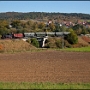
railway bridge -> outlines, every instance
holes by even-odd
[[[40,45],[40,47],[44,47],[45,43],[45,42],[48,38],[49,37],[62,37],[62,46],[64,44],[63,41],[64,43],[63,39],[64,41],[64,36],[69,34],[71,32],[31,32],[27,33],[23,33],[11,34],[2,35],[2,39],[8,38],[11,39],[20,39],[21,38],[25,41],[29,38],[36,38],[38,41]]]
[[[49,37],[60,37],[64,38],[64,36],[69,34],[71,32],[34,32],[36,33],[33,32],[31,33],[24,33],[26,39],[27,38],[36,38],[38,40],[40,47],[44,47],[45,46],[45,42],[48,38]],[[63,41],[62,44],[63,46]]]

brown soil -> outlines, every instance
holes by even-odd
[[[8,81],[13,82],[66,82],[64,83],[71,82],[76,83],[83,82],[85,83],[90,82],[90,53],[88,52],[71,52],[53,51],[53,50],[51,51],[33,52],[28,52],[12,54],[0,54],[0,83],[1,81],[6,82]]]

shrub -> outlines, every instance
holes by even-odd
[[[66,40],[71,44],[76,44],[78,42],[78,38],[74,31],[72,30],[70,30],[70,34],[67,35]]]
[[[45,47],[46,48],[56,48],[56,44],[51,42],[50,42],[46,44]]]
[[[58,48],[62,48],[62,42],[60,40],[56,40],[55,43]]]
[[[45,48],[56,48],[55,39],[53,37],[51,38],[52,37],[48,38],[49,39],[45,41]]]
[[[36,38],[32,38],[31,40],[31,44],[38,48],[39,47],[39,43],[37,39]]]
[[[66,40],[64,40],[64,43],[65,47],[70,48],[73,46]]]
[[[26,41],[26,42],[31,43],[31,39],[29,37]]]
[[[48,48],[61,48],[62,47],[62,43],[60,38],[51,37],[50,39],[49,37],[45,44],[45,47]]]

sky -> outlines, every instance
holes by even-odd
[[[0,1],[0,13],[3,12],[53,12],[68,13],[81,13],[90,14],[90,1]]]

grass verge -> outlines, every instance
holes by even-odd
[[[86,47],[76,48],[71,48],[61,49],[64,51],[71,51],[84,52],[90,52],[90,46]]]
[[[50,82],[44,83],[35,83],[23,82],[19,83],[11,82],[0,82],[0,89],[90,89],[90,83],[76,83],[78,84],[72,83],[71,84],[65,83],[48,83]]]
[[[70,53],[70,51],[74,52],[72,51],[77,52],[90,52],[90,46],[86,47],[76,48],[62,48],[64,49],[58,48],[40,48],[28,50],[22,51],[24,50],[19,50],[11,52],[11,51],[4,52],[0,52],[1,53],[8,53],[9,54],[10,53],[11,54],[25,52],[36,52],[49,51],[69,51]]]
[[[68,51],[81,52],[90,52],[90,46],[86,47],[76,48],[62,48],[64,49],[58,48],[43,48],[39,49],[39,48],[36,50],[34,51],[47,51],[51,50],[62,51]]]

